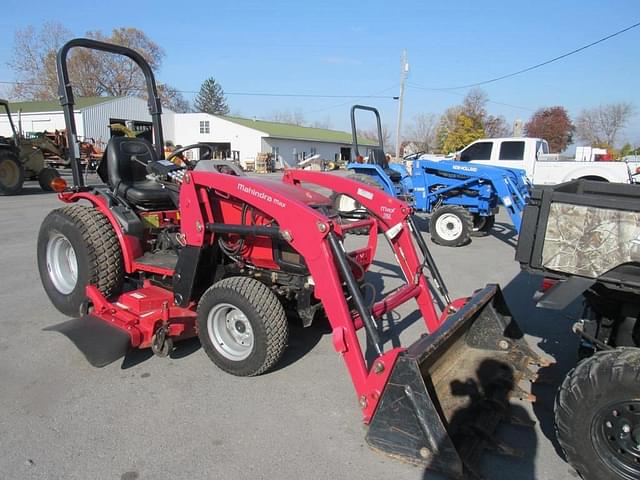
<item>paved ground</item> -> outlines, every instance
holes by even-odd
[[[66,319],[50,305],[38,278],[35,256],[37,231],[44,216],[58,205],[55,195],[42,193],[37,186],[30,183],[22,197],[0,197],[0,318],[3,329],[0,346],[0,479],[298,479],[302,478],[367,479],[438,479],[437,475],[393,461],[370,451],[363,440],[365,431],[351,383],[325,327],[294,328],[286,357],[274,372],[252,379],[232,377],[215,368],[195,341],[186,344],[167,360],[138,354],[122,368],[118,362],[100,370],[92,368],[64,336],[42,330]],[[514,237],[505,217],[499,218],[495,235],[477,239],[467,247],[455,249],[432,248],[453,294],[460,297],[489,282],[502,284],[508,303],[532,344],[558,359],[557,378],[572,365],[576,343],[569,333],[571,311],[558,314],[534,309],[531,297],[540,281],[521,273],[514,259]],[[525,451],[525,459],[514,459],[488,455],[482,469],[488,479],[572,479],[577,477],[556,452],[552,439],[552,384],[533,388],[542,401],[533,408],[526,404],[526,413],[539,424],[535,430],[504,426],[500,434]],[[397,274],[391,253],[383,248],[369,280],[387,290],[395,285]],[[412,324],[401,323],[400,339],[407,343],[417,338],[422,326],[414,315]]]

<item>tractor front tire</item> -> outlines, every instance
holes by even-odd
[[[59,172],[55,168],[49,167],[44,167],[37,175],[37,177],[39,184],[43,191],[51,192],[53,189],[51,183],[55,178],[59,178],[60,176]]]
[[[487,216],[473,215],[473,228],[471,234],[472,237],[483,237],[488,236],[495,223],[495,215]]]
[[[199,302],[197,310],[197,322],[198,334],[202,347],[211,360],[222,370],[237,376],[255,376],[266,372],[274,366],[282,355],[287,344],[289,329],[284,309],[278,298],[266,285],[252,278],[238,276],[226,278],[215,283],[204,293]]]
[[[433,242],[443,246],[454,247],[465,245],[469,243],[472,230],[473,230],[473,217],[465,208],[458,206],[446,205],[438,208],[432,214],[430,219],[429,228],[431,236]]]
[[[557,437],[568,461],[585,480],[619,479],[627,480],[640,479],[640,348],[619,348],[599,352],[581,362],[567,375],[556,397],[555,408],[555,421]]]
[[[0,195],[18,195],[22,190],[25,177],[25,171],[24,167],[14,153],[8,152],[0,152]]]
[[[78,205],[70,205],[54,210],[47,215],[40,228],[37,245],[37,260],[41,281],[46,292],[55,307],[64,314],[73,317],[81,315],[83,304],[86,300],[86,285],[95,285],[106,298],[121,293],[124,279],[124,271],[122,251],[115,231],[107,218],[93,207]]]

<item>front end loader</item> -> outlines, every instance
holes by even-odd
[[[493,435],[500,421],[510,420],[509,398],[528,396],[518,383],[535,378],[528,365],[542,361],[528,348],[496,285],[489,285],[468,297],[452,300],[426,244],[415,225],[410,205],[377,189],[338,175],[300,170],[286,170],[281,181],[240,176],[211,167],[206,160],[180,167],[164,159],[160,101],[151,69],[140,55],[126,48],[86,39],[75,39],[63,46],[58,56],[61,101],[65,110],[70,146],[76,139],[72,112],[74,101],[65,61],[70,48],[83,47],[127,56],[142,68],[147,81],[155,144],[142,139],[115,137],[108,143],[99,173],[105,184],[86,186],[80,174],[78,148],[69,148],[75,183],[59,194],[66,206],[51,212],[42,225],[38,241],[38,263],[43,285],[53,304],[62,312],[76,318],[54,328],[69,337],[95,366],[103,366],[120,358],[133,348],[151,348],[158,356],[166,356],[179,340],[197,336],[210,359],[220,368],[234,375],[251,376],[266,372],[275,365],[285,349],[289,332],[285,310],[295,310],[305,326],[324,315],[331,326],[333,345],[348,370],[367,429],[367,442],[374,450],[460,478],[478,471],[478,461],[484,449],[498,444]],[[364,297],[364,276],[374,258],[380,238],[390,244],[406,282],[369,306]],[[381,317],[408,302],[414,302],[425,324],[424,335],[407,347],[386,348],[381,339]],[[323,190],[354,198],[367,212],[360,219],[343,219]],[[344,238],[355,231],[367,231],[366,244],[348,252]],[[373,359],[364,359],[364,342],[376,352]],[[74,205],[81,199],[90,206]],[[365,341],[357,334],[364,328]]]

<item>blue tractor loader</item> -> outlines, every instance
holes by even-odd
[[[418,211],[430,214],[429,229],[432,240],[438,244],[446,246],[459,246],[469,243],[471,236],[486,236],[492,228],[500,205],[506,209],[516,230],[520,229],[523,209],[529,196],[529,183],[524,170],[481,165],[462,164],[452,160],[433,161],[418,159],[412,160],[409,169],[402,164],[389,162],[384,150],[379,112],[374,107],[354,105],[351,110],[351,121],[355,161],[348,164],[347,169],[353,172],[350,177],[369,185],[382,189],[389,194],[407,201]],[[366,155],[361,154],[356,125],[356,114],[358,110],[372,112],[377,120],[378,144],[373,146],[367,145]],[[342,200],[338,207],[342,211],[356,209],[355,200]]]

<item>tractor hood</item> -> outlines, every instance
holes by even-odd
[[[331,206],[331,200],[327,197],[314,191],[288,184],[278,180],[242,177],[242,183],[255,191],[257,195],[273,193],[313,206],[324,205]]]

